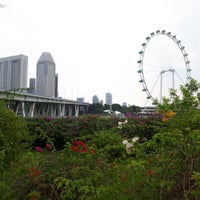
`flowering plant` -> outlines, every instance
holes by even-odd
[[[123,122],[119,121],[118,124],[118,128],[121,129],[122,129],[123,125],[128,123],[128,120],[126,120]]]
[[[132,137],[132,142],[131,143],[127,140],[123,140],[122,142],[125,146],[126,144],[126,152],[129,154],[133,152],[134,143],[136,143],[139,139],[139,137],[134,137],[133,139]]]

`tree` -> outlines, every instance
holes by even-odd
[[[102,104],[98,103],[94,103],[89,106],[89,111],[88,109],[89,113],[94,114],[102,114],[104,109]]]
[[[139,106],[131,105],[133,106],[129,106],[127,112],[128,110],[128,113],[134,114],[141,111],[141,108]]]
[[[120,104],[112,104],[112,109],[113,111],[117,111],[121,112],[122,110],[122,108]]]
[[[104,110],[110,110],[111,108],[112,107],[108,104],[104,104]]]

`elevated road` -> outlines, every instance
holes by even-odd
[[[80,114],[84,114],[88,112],[89,103],[82,103],[77,101],[60,98],[46,97],[34,95],[33,94],[14,92],[0,91],[0,99],[4,99],[6,102],[9,108],[13,110],[16,114],[25,117],[43,116],[46,117],[62,117],[73,116],[77,116]]]

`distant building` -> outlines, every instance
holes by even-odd
[[[103,100],[99,100],[101,101],[99,103],[103,105]]]
[[[97,95],[94,95],[92,98],[92,103],[99,103],[99,97],[98,99]]]
[[[28,57],[24,55],[20,54],[22,55],[10,56],[11,57],[0,58],[0,89],[2,90],[6,90],[27,88],[28,61]]]
[[[30,78],[29,83],[29,87],[27,92],[30,94],[35,94],[35,83],[36,79],[34,78]]]
[[[50,97],[55,97],[55,68],[56,66],[54,61],[50,53],[48,52],[43,52],[39,59],[37,63],[36,78],[36,95]]]
[[[141,112],[136,113],[140,116],[149,116],[156,115],[155,110],[156,112],[156,106],[148,106],[144,107],[141,107]]]
[[[112,105],[112,94],[110,93],[106,93],[106,104],[111,105]]]
[[[58,74],[55,74],[55,96],[57,99],[58,95]]]
[[[126,106],[127,108],[127,102],[123,102],[122,105],[122,106]]]
[[[77,101],[83,103],[84,103],[84,97],[77,97]]]

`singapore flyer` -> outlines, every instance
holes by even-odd
[[[147,100],[151,100],[152,104],[156,99],[161,102],[163,97],[169,97],[169,91],[171,88],[179,90],[180,86],[185,84],[190,78],[190,74],[191,70],[187,52],[186,52],[185,48],[182,44],[181,40],[178,39],[176,35],[174,35],[170,32],[157,30],[156,32],[152,32],[148,37],[147,35],[145,42],[141,45],[142,47],[138,54],[140,58],[137,63],[139,64],[139,68],[138,72],[140,76],[140,80],[139,81],[142,85],[142,91],[146,93]]]

